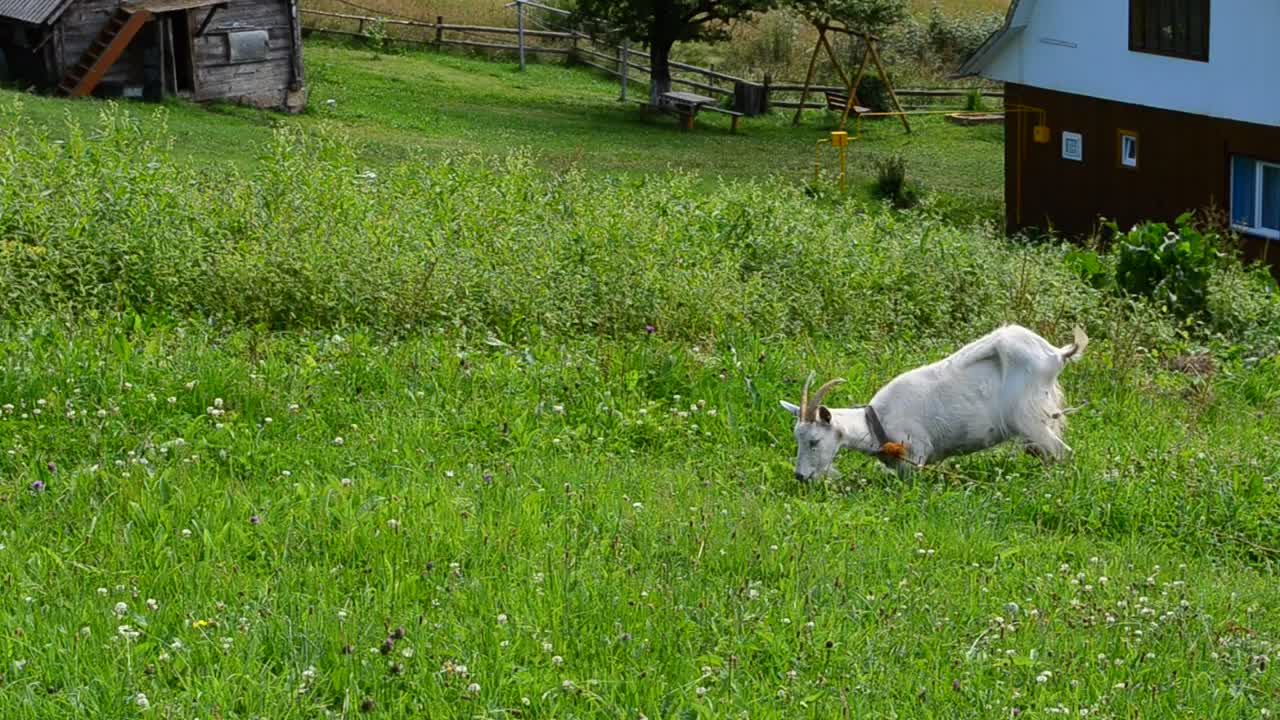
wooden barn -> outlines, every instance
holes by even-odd
[[[1280,97],[1274,79],[1277,64],[1270,44],[1280,32],[1280,3],[1231,0],[1013,0],[1004,25],[966,63],[961,71],[1006,83],[1006,189],[1007,229],[1051,228],[1067,236],[1082,236],[1097,229],[1099,217],[1115,220],[1123,230],[1142,220],[1170,221],[1183,212],[1213,206],[1230,213],[1234,226],[1244,235],[1247,255],[1274,261],[1280,256]]]
[[[267,108],[300,111],[306,104],[298,0],[0,0],[0,80],[76,97],[88,95],[157,98],[173,95],[200,101],[224,100]]]

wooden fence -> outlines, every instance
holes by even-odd
[[[447,47],[458,47],[523,54],[561,56],[621,79],[625,73],[627,80],[622,86],[633,83],[644,88],[648,87],[648,54],[575,30],[528,29],[522,21],[519,28],[481,26],[446,23],[443,17],[437,17],[435,22],[390,18],[378,18],[352,14],[303,9],[304,31],[367,39],[379,34],[392,42]],[[787,98],[802,91],[803,85],[792,82],[775,83],[767,74],[760,80],[750,80],[707,68],[671,61],[672,83],[719,97],[733,97],[737,84],[762,85],[767,104],[772,107],[796,108],[800,102]],[[900,98],[926,102],[967,96],[971,90],[945,88],[941,89],[905,89],[896,91]],[[810,92],[846,92],[843,86],[810,86]],[[983,97],[1003,99],[1003,91],[981,90]],[[818,109],[827,108],[826,103],[810,100],[803,107]]]

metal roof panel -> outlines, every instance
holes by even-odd
[[[51,22],[68,5],[70,0],[0,0],[0,18],[7,18],[33,24],[45,24]]]

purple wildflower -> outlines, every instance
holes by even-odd
[[[259,525],[261,522],[261,517],[255,514],[250,516],[249,521],[251,525]]]
[[[46,489],[46,484],[41,480],[36,480],[30,484],[30,489],[37,493],[42,492]]]
[[[57,467],[55,462],[51,461],[47,463],[47,469],[50,474],[56,473]]]
[[[651,324],[646,324],[645,329],[646,333],[651,335],[656,332],[655,326]]]

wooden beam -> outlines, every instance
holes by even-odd
[[[823,27],[819,26],[819,37],[820,41],[816,42],[812,53],[800,99],[792,123],[796,127],[799,123],[808,93],[809,87],[812,81],[818,55],[822,46],[821,41],[824,31]]]
[[[220,4],[221,5],[214,5],[209,11],[200,25],[195,34],[196,38],[202,36],[212,21],[212,20],[218,9],[224,6]]]
[[[856,101],[856,89],[860,84],[866,68],[870,53],[870,42],[865,42],[864,52],[857,73],[848,93],[848,100],[840,121],[839,128],[844,130],[850,112]]]
[[[868,40],[868,47],[871,53],[872,58],[878,69],[886,88],[904,126],[905,130],[909,133],[911,132],[910,124],[898,99],[887,72],[882,63],[876,45],[874,41]]]

